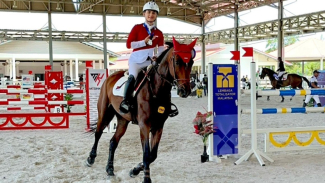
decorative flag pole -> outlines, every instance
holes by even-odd
[[[243,47],[243,49],[247,52],[242,56],[245,57],[252,57],[251,68],[251,118],[251,150],[250,150],[233,164],[237,165],[239,164],[244,160],[248,161],[253,154],[255,155],[259,162],[261,166],[265,166],[265,164],[261,156],[265,158],[270,162],[274,162],[274,160],[269,157],[265,154],[257,149],[257,131],[256,118],[257,120],[256,111],[256,79],[255,70],[256,64],[253,59],[253,48],[251,47]]]

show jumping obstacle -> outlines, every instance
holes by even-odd
[[[303,127],[281,128],[257,129],[256,126],[256,114],[276,114],[299,113],[306,113],[325,112],[325,108],[323,107],[294,108],[268,108],[256,109],[256,95],[263,96],[293,96],[298,95],[302,96],[307,95],[325,95],[325,90],[323,89],[293,90],[260,90],[255,93],[255,88],[250,91],[244,91],[244,94],[250,94],[247,92],[251,92],[251,109],[241,109],[242,114],[251,114],[252,118],[252,129],[241,129],[242,134],[252,134],[252,147],[257,147],[257,133],[265,133],[265,152],[278,151],[300,150],[304,150],[317,149],[325,148],[325,141],[320,138],[319,134],[325,132],[325,126],[315,127]],[[311,136],[305,142],[301,142],[297,137],[298,134],[302,134]],[[283,142],[277,142],[273,135],[281,136],[285,135],[288,138]],[[251,71],[252,85],[254,86],[256,81],[253,78],[255,67],[255,63],[252,63]],[[248,156],[244,156],[234,163],[237,164],[241,163]],[[258,159],[263,167],[264,163],[260,156]],[[271,158],[266,157],[269,161],[274,162]],[[294,146],[289,146],[290,142]],[[317,146],[315,142],[319,144]]]
[[[31,86],[21,86],[9,85],[5,88],[1,87],[0,90],[0,94],[11,95],[30,94],[41,95],[44,97],[40,98],[35,98],[30,100],[16,99],[0,99],[0,105],[5,108],[0,108],[1,111],[18,110],[34,110],[39,109],[43,110],[47,109],[48,112],[44,113],[14,113],[0,114],[0,130],[11,130],[34,129],[54,129],[69,128],[69,115],[86,115],[86,113],[51,113],[51,110],[59,106],[63,110],[63,105],[83,105],[87,103],[85,101],[81,100],[64,101],[64,97],[63,94],[83,94],[83,90],[73,89],[63,90],[63,76],[62,72],[45,71],[45,85],[38,85],[40,84],[33,85],[33,89]],[[39,105],[37,106],[28,106],[24,107],[20,106],[7,106],[10,105]],[[34,119],[37,118],[41,118],[41,122],[35,122]],[[54,122],[53,118],[60,118],[59,122]],[[23,122],[15,122],[20,120],[16,118],[24,118]],[[30,89],[21,89],[23,88],[30,88]]]
[[[271,96],[297,96],[314,95],[325,95],[325,89],[309,89],[299,90],[291,89],[289,90],[259,90],[257,91],[257,95],[264,96],[266,95]],[[246,94],[250,94],[250,90],[244,90],[243,93]]]

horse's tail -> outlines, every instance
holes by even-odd
[[[311,85],[307,78],[303,76],[302,75],[302,79],[306,82],[307,82],[308,86],[311,87]]]

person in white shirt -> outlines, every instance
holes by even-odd
[[[303,104],[303,107],[306,107],[312,97],[316,102],[318,107],[322,107],[321,106],[320,100],[318,95],[307,95],[305,100]],[[318,70],[314,70],[313,73],[313,75],[311,79],[310,80],[310,84],[311,88],[321,88],[317,86],[317,77],[318,77],[320,72]]]

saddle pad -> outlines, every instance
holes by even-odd
[[[125,75],[119,79],[115,84],[113,88],[113,95],[115,96],[119,96],[124,97],[124,92],[125,84],[124,84],[127,80],[128,79],[128,75]]]

